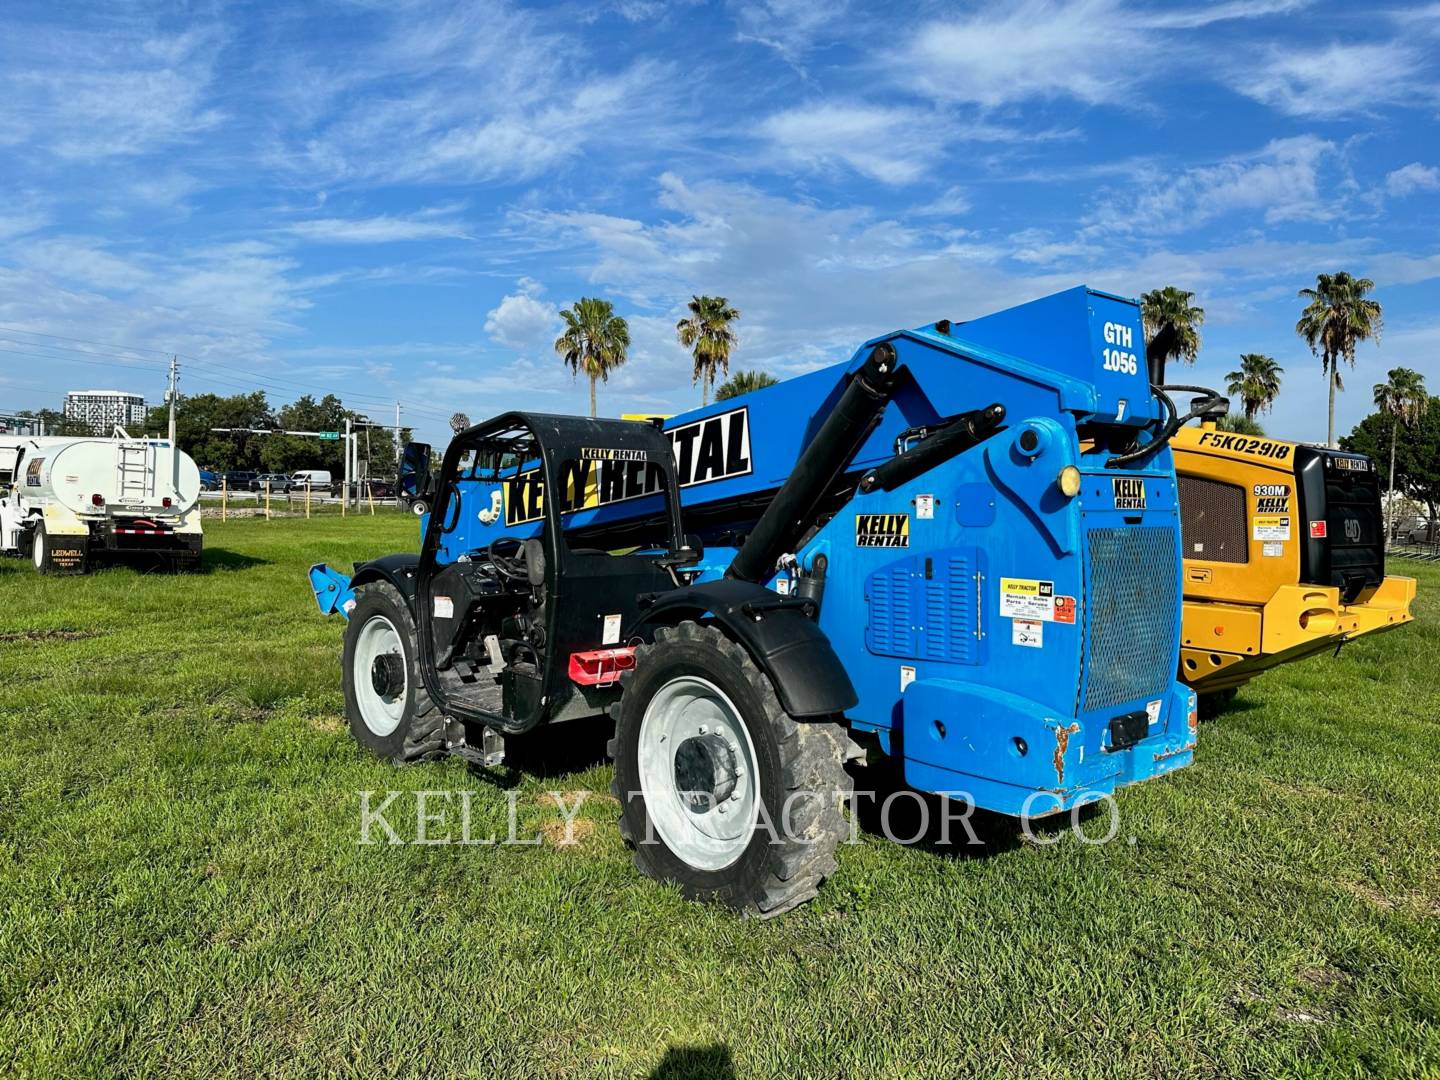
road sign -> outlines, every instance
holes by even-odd
[[[335,431],[323,431],[317,433],[320,439],[325,440],[338,441],[339,437],[339,432]]]

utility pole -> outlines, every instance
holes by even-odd
[[[172,355],[169,371],[169,413],[168,436],[172,449],[176,444],[176,435],[177,425],[176,421],[178,372],[178,356]]]
[[[348,506],[350,494],[351,466],[350,468],[352,443],[351,426],[351,420],[348,415],[345,420],[344,445],[344,485],[342,489],[342,514]]]

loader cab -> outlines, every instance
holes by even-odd
[[[422,678],[441,709],[468,722],[521,732],[541,723],[603,713],[610,695],[570,679],[571,655],[621,646],[621,628],[636,622],[644,598],[679,585],[678,570],[699,558],[681,531],[674,458],[667,441],[655,425],[514,412],[464,431],[449,444],[433,486],[433,503],[416,569],[415,612]],[[605,495],[626,489],[655,503],[657,512],[612,528],[592,520]]]

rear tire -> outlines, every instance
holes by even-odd
[[[32,533],[31,544],[31,554],[32,564],[38,573],[48,575],[84,574],[88,569],[88,542],[83,538],[68,538],[58,558],[43,521],[37,521]],[[78,557],[72,554],[78,546]]]
[[[716,629],[689,621],[656,630],[654,644],[637,647],[635,669],[622,675],[623,697],[615,707],[617,731],[608,749],[616,764],[612,793],[621,803],[620,827],[624,839],[634,848],[636,868],[649,877],[676,883],[687,898],[721,903],[751,916],[770,917],[787,911],[815,896],[822,881],[836,870],[835,849],[847,830],[843,810],[854,785],[843,767],[848,735],[839,720],[797,722],[782,709],[772,685],[743,648]]]
[[[398,764],[440,757],[444,750],[444,719],[426,691],[419,672],[417,634],[408,604],[392,584],[377,582],[362,587],[347,625],[342,659],[347,718],[352,735],[359,744],[379,758]]]

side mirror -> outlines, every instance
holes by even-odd
[[[401,464],[399,483],[402,494],[411,499],[419,499],[428,495],[432,484],[431,471],[431,445],[412,441],[404,447]]]

